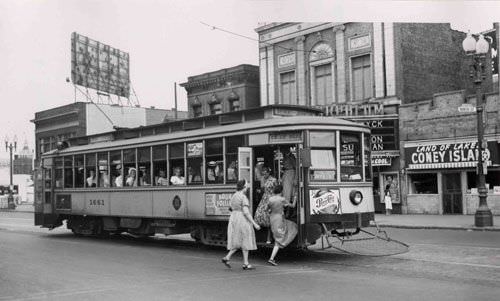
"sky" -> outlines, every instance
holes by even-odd
[[[255,28],[264,22],[305,21],[311,22],[326,21],[340,22],[345,21],[384,22],[396,21],[415,22],[450,22],[455,30],[478,32],[492,28],[492,22],[500,21],[500,1],[401,1],[271,0],[243,0],[239,1],[219,0],[178,0],[164,1],[138,0],[88,0],[84,1],[0,0],[0,95],[1,99],[0,136],[2,146],[6,134],[11,138],[16,134],[21,145],[27,140],[30,146],[34,147],[34,124],[30,122],[36,112],[71,103],[75,100],[73,84],[66,82],[66,78],[71,77],[70,46],[71,33],[75,32],[130,53],[130,80],[141,106],[168,109],[174,107],[174,83],[184,83],[191,76],[241,64],[258,64],[258,42],[214,30],[201,22],[257,39]],[[186,91],[181,87],[177,87],[179,109],[187,110]],[[1,146],[0,158],[8,158],[8,153]],[[83,94],[77,92],[77,100],[84,100]]]

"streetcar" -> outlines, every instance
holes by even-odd
[[[303,249],[315,244],[324,233],[351,236],[370,224],[374,217],[370,147],[370,129],[364,125],[337,118],[322,116],[321,111],[313,108],[287,105],[273,105],[263,107],[133,128],[123,128],[97,135],[72,138],[59,144],[57,149],[43,154],[36,172],[35,225],[52,229],[64,224],[76,235],[89,235],[104,236],[124,232],[143,236],[190,233],[193,238],[206,245],[225,245],[230,199],[238,179],[245,179],[249,185],[250,210],[255,211],[260,200],[261,170],[266,166],[278,182],[283,180],[283,154],[292,154],[294,159],[293,200],[296,205],[286,216],[298,225],[298,234],[292,246]],[[256,233],[258,244],[266,242],[267,232],[264,228]]]

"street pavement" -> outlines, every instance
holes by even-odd
[[[51,231],[33,226],[33,214],[21,212],[0,212],[0,300],[123,300],[337,300],[497,300],[500,295],[500,231],[462,231],[439,229],[418,229],[386,228],[390,237],[410,244],[409,252],[392,256],[375,257],[340,254],[330,249],[322,251],[281,251],[277,258],[280,266],[272,267],[265,263],[271,249],[263,249],[251,253],[251,263],[257,267],[255,271],[242,271],[240,254],[233,258],[232,269],[225,268],[220,262],[226,251],[222,248],[201,246],[180,235],[169,238],[159,235],[152,238],[140,239],[125,235],[114,236],[109,239],[73,236],[70,231],[60,228]]]

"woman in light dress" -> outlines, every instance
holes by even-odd
[[[285,218],[284,211],[284,207],[294,207],[295,203],[289,203],[281,194],[283,190],[282,185],[277,185],[273,191],[273,195],[269,198],[268,209],[270,213],[270,219],[271,229],[274,239],[274,247],[268,262],[270,265],[276,266],[277,264],[274,259],[280,248],[286,247],[289,243],[293,241],[298,232],[298,228],[297,224]]]
[[[254,229],[260,230],[260,226],[254,221],[249,210],[249,201],[245,194],[248,188],[245,180],[238,181],[236,186],[237,190],[231,198],[230,205],[231,214],[229,219],[227,231],[227,248],[229,251],[225,257],[221,260],[228,268],[232,268],[229,263],[232,255],[239,249],[241,249],[243,254],[243,269],[248,271],[255,268],[248,262],[248,254],[250,250],[256,250],[257,248]]]

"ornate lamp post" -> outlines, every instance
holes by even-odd
[[[12,193],[14,187],[13,184],[13,159],[12,161],[13,150],[15,151],[17,148],[17,136],[14,136],[12,141],[9,140],[8,136],[5,136],[5,143],[6,151],[10,151],[10,183],[8,199],[8,208],[11,209],[15,209],[16,207]]]
[[[477,41],[469,32],[464,40],[462,44],[463,48],[467,55],[471,57],[470,75],[473,80],[476,87],[476,102],[477,120],[478,142],[478,164],[477,164],[479,183],[478,187],[479,197],[479,206],[476,211],[475,216],[475,226],[480,227],[493,226],[493,218],[491,210],[487,206],[487,191],[485,183],[485,177],[483,167],[483,148],[487,146],[483,143],[483,135],[484,133],[483,118],[484,103],[482,89],[482,82],[486,77],[486,68],[490,68],[492,67],[486,64],[486,55],[489,50],[489,43],[485,40],[483,34],[479,35],[479,39]]]

